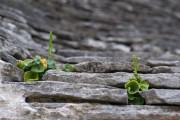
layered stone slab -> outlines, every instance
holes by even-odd
[[[125,62],[85,62],[75,65],[76,71],[78,72],[82,72],[97,73],[101,73],[116,72],[131,72],[133,71],[131,67],[131,63],[127,61]],[[148,66],[144,64],[141,64],[140,67],[139,72],[144,73],[151,73],[152,70],[153,69]]]
[[[25,83],[20,83],[16,84],[18,88],[23,90],[24,92],[25,90],[25,97],[27,97],[27,101],[30,102],[55,102],[59,102],[63,100],[65,101],[80,102],[86,102],[98,103],[123,104],[127,104],[128,100],[127,95],[127,91],[124,89],[122,89],[111,87],[101,85],[89,84],[85,84],[75,83],[77,84],[72,83],[58,82],[53,81],[49,82],[45,81],[46,82],[36,82],[31,84]]]
[[[153,105],[158,105],[156,104],[161,105],[180,105],[180,89],[178,90],[162,89],[151,89],[147,91],[142,93],[143,97],[145,98],[146,104]]]
[[[166,107],[168,106],[135,106],[131,105],[125,106],[114,106],[110,105],[90,104],[83,104],[63,103],[59,104],[39,103],[32,103],[34,104],[30,104],[35,108],[47,108],[41,113],[43,119],[48,118],[57,118],[57,117],[62,120],[70,120],[68,119],[75,120],[179,120],[180,116],[180,108],[178,107],[172,106]]]
[[[178,65],[175,63],[178,63],[179,65],[180,58],[179,56],[172,53],[168,54],[168,53],[162,53],[141,52],[137,52],[133,53],[135,54],[141,58],[141,60],[147,61],[147,64],[153,67],[158,66],[173,66]],[[74,63],[91,62],[116,62],[114,63],[121,62],[130,62],[133,54],[125,54],[119,55],[116,53],[114,53],[114,56],[110,55],[105,56],[101,55],[100,56],[94,55],[78,56],[64,57],[63,55],[59,54],[57,55],[65,58],[63,62],[68,63]],[[167,56],[165,55],[167,54]]]
[[[22,81],[23,72],[19,69],[11,64],[3,61],[1,59],[0,61],[0,81],[3,82],[12,81],[17,82],[18,81]]]
[[[123,87],[125,82],[133,74],[127,73],[98,74],[80,73],[61,73],[61,75],[54,73],[49,75],[48,79],[42,78],[45,80],[52,80],[48,83],[47,81],[28,84],[29,83],[1,84],[1,82],[13,81],[14,82],[22,81],[22,72],[13,66],[4,62],[0,62],[0,119],[19,120],[112,120],[180,120],[179,99],[179,74],[168,74],[171,73],[180,72],[179,66],[173,61],[180,60],[178,52],[173,53],[179,49],[179,33],[177,32],[180,27],[179,20],[179,0],[153,1],[147,0],[125,0],[121,1],[113,0],[106,0],[102,1],[94,0],[54,0],[50,1],[38,0],[30,0],[26,1],[22,0],[1,0],[0,9],[0,48],[4,50],[0,54],[0,58],[11,63],[15,64],[15,59],[22,59],[38,54],[44,56],[48,55],[46,51],[49,30],[54,32],[54,46],[56,50],[55,60],[65,63],[80,63],[75,67],[79,67],[79,72],[130,72],[130,67],[128,64],[132,55],[132,51],[136,51],[145,52],[142,54],[136,54],[144,60],[148,60],[154,58],[154,60],[163,60],[161,61],[150,61],[149,66],[153,67],[152,73],[169,73],[167,74],[152,74],[142,75],[143,78],[148,80],[152,87],[162,89],[153,89],[145,92],[144,94],[147,104],[162,104],[159,106],[121,106],[119,101],[125,98],[127,101],[127,96],[125,90],[109,86]],[[94,52],[85,54],[78,53],[74,50],[71,54],[67,52],[61,55],[62,48],[81,49]],[[45,104],[39,103],[29,104],[26,102],[34,102],[60,102],[56,104],[52,103]],[[82,63],[87,61],[102,62],[97,64],[89,63],[92,65]],[[140,72],[149,73],[149,67]],[[81,102],[97,103],[101,104],[84,104]],[[105,55],[104,51],[111,51]],[[118,51],[125,51],[120,55]],[[112,64],[105,64],[105,62],[112,62]],[[162,105],[171,105],[167,107],[163,107]],[[97,50],[101,50],[101,53],[97,53]],[[78,100],[82,103],[77,104]],[[167,60],[172,60],[172,62],[166,61]],[[112,104],[119,104],[117,105],[107,105]],[[117,53],[113,52],[117,49]],[[172,52],[165,52],[171,50]],[[123,61],[125,64],[120,63]],[[58,79],[52,79],[53,77]]]
[[[112,57],[108,58],[107,57],[107,61],[109,58],[109,62],[105,61],[103,61],[104,57],[102,60],[96,61],[86,60],[90,62],[82,62],[74,65],[76,72],[80,72],[95,73],[106,73],[123,72],[133,72],[132,68],[131,67],[130,59],[126,60],[121,59],[121,60],[117,61],[119,60],[116,61],[116,58],[110,58]],[[145,60],[140,60],[140,66],[139,73],[153,74],[164,73],[180,73],[179,62],[180,61],[164,61],[163,63],[163,60],[150,60],[146,62]],[[57,59],[61,59],[63,62],[67,62],[66,58],[62,56],[57,56],[56,54],[55,58]],[[58,64],[58,68],[61,69],[63,69],[63,64]],[[89,57],[84,57],[84,59],[89,59]],[[98,57],[94,57],[97,58],[98,60]]]
[[[180,62],[178,61],[172,61],[158,60],[148,60],[148,62],[147,62],[149,66],[155,67],[160,66],[176,66],[180,64]]]
[[[126,73],[122,72],[116,73],[82,73],[70,72],[66,72],[60,71],[50,70],[43,76],[43,80],[48,81],[57,81],[73,83],[83,83],[94,84],[98,84],[112,86],[124,87],[125,82],[132,76],[132,73]],[[139,74],[143,77],[142,78],[148,81],[150,85],[150,87],[157,88],[171,88],[175,89],[176,88],[180,88],[180,73],[160,73],[158,74]]]

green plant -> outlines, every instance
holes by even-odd
[[[47,59],[48,64],[48,68],[51,69],[55,69],[56,68],[56,64],[52,56],[53,51],[54,53],[53,42],[53,34],[51,31],[49,37],[49,41],[48,54],[48,61]]]
[[[72,72],[76,71],[75,66],[70,64],[65,64],[63,68],[63,71],[68,72]]]
[[[131,61],[131,67],[133,70],[133,76],[129,78],[129,80],[125,83],[125,87],[127,90],[128,96],[128,100],[129,104],[136,104],[141,105],[145,103],[145,102],[144,98],[139,94],[142,92],[148,90],[149,86],[149,83],[141,78],[142,77],[138,74],[139,68],[140,70],[140,65],[138,59],[134,54]]]
[[[24,76],[23,74],[24,80],[25,82],[26,80],[26,82],[39,80],[46,71],[50,69],[54,69],[56,68],[56,64],[52,57],[53,47],[52,43],[53,39],[52,36],[52,32],[50,32],[49,46],[48,53],[48,59],[43,58],[39,56],[35,56],[35,57],[31,59],[19,60],[18,60],[16,65],[18,65],[16,66],[24,71]]]

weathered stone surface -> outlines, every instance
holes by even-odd
[[[123,59],[121,60],[126,59],[128,60],[133,54],[134,53],[127,53],[120,51],[99,51],[93,52],[95,51],[79,50],[64,49],[62,50],[57,50],[57,54],[68,58],[71,57],[94,57],[92,56],[97,57],[120,57]],[[161,53],[150,52],[146,53],[148,52],[135,52],[135,55],[136,53],[139,57],[140,55],[140,59],[145,58],[147,58],[151,56],[157,57],[161,55]]]
[[[70,72],[66,72],[60,71],[50,70],[43,76],[43,80],[48,81],[57,81],[75,83],[81,83],[96,84],[107,85],[111,86],[115,86],[124,87],[124,83],[133,75],[130,73],[121,72],[119,73],[82,73]],[[141,75],[143,79],[147,80],[150,84],[151,87],[160,88],[180,88],[180,74],[178,73],[161,73],[159,74],[139,74]]]
[[[153,66],[151,67],[162,66],[177,66],[179,63],[179,61],[165,61],[161,60],[163,61],[157,60],[148,60],[148,65]]]
[[[173,73],[180,73],[180,67],[176,66],[178,67],[172,67],[171,70]]]
[[[162,105],[180,105],[180,91],[179,89],[177,90],[161,89],[153,89],[149,90],[145,92],[142,93],[144,94],[142,94],[145,99],[146,103],[146,104],[153,105],[157,105],[155,104]]]
[[[178,72],[174,69],[173,68],[175,67],[163,66],[156,66],[158,67],[153,67],[152,73],[175,73]]]
[[[179,107],[168,106],[167,108],[162,105],[179,105],[180,72],[179,65],[180,58],[178,50],[180,49],[179,32],[180,27],[179,20],[179,0],[104,0],[102,1],[94,0],[17,0],[0,0],[0,59],[9,63],[0,61],[0,81],[4,83],[11,81],[12,82],[22,81],[22,72],[10,64],[15,64],[16,59],[22,59],[33,56],[38,54],[47,57],[48,35],[50,30],[54,32],[54,41],[55,53],[54,57],[57,62],[68,63],[78,63],[77,67],[79,72],[125,72],[123,73],[70,73],[50,71],[43,77],[44,82],[39,82],[31,84],[23,83],[18,83],[0,84],[0,119],[23,120],[117,120],[128,120],[132,119],[139,120],[155,120],[180,120]],[[149,81],[151,87],[161,89],[153,89],[144,93],[147,104],[161,104],[161,106],[120,106],[116,104],[126,104],[120,100],[127,101],[126,91],[116,87],[123,87],[125,82],[132,74],[127,72],[131,72],[129,64],[132,54],[139,56],[145,65],[152,67],[152,74],[149,74],[151,68],[147,67],[140,72],[147,74],[140,74],[143,78]],[[34,102],[32,101],[45,102],[58,102],[53,109],[51,104],[47,104],[52,107],[43,106],[41,102],[36,106],[31,106],[26,102]],[[91,103],[99,103],[99,105],[91,104],[83,104],[84,102]],[[124,93],[122,96],[119,91]],[[67,98],[73,98],[68,101]],[[114,105],[106,105],[110,103]]]
[[[56,118],[58,118],[62,120],[70,120],[68,119],[75,120],[155,120],[153,119],[162,120],[179,120],[180,115],[180,111],[179,107],[175,107],[171,106],[167,107],[168,106],[135,106],[131,105],[127,106],[114,106],[108,105],[88,104],[73,104],[69,103],[65,104],[61,103],[62,104],[44,104],[40,103],[40,104],[35,103],[31,105],[35,107],[36,108],[42,107],[47,108],[42,112],[45,120],[45,118],[52,118],[53,120]]]
[[[20,10],[14,9],[9,6],[5,6],[1,4],[0,6],[0,10],[1,10],[0,16],[4,16],[3,17],[0,21],[1,28],[0,29],[0,44],[1,48],[0,52],[1,54],[0,58],[8,62],[14,63],[14,61],[10,60],[14,57],[14,58],[19,59],[23,59],[31,56],[31,54],[29,51],[29,49],[37,50],[40,45],[34,42],[30,33],[28,32],[32,30],[27,24],[27,21],[23,18],[23,14]],[[8,55],[14,56],[13,57],[8,57]],[[23,20],[19,20],[22,18]]]
[[[50,119],[54,120],[56,119],[67,120],[72,118],[72,120],[80,120],[80,119],[84,120],[88,119],[93,120],[104,120],[108,119],[117,120],[127,120],[131,119],[144,120],[145,118],[151,120],[156,118],[159,119],[171,120],[173,119],[178,120],[180,116],[179,107],[175,107],[171,106],[167,107],[159,106],[119,106],[103,105],[91,104],[87,104],[61,103],[55,104],[55,105],[51,103],[46,104],[42,103],[36,104],[38,103],[33,103],[31,107],[26,103],[24,103],[24,98],[27,94],[24,95],[24,93],[19,91],[20,92],[16,92],[15,90],[11,91],[7,90],[9,87],[14,88],[11,84],[8,88],[6,84],[7,89],[3,89],[6,90],[4,91],[1,91],[5,93],[0,96],[3,96],[6,100],[8,96],[4,97],[3,95],[7,93],[4,92],[7,91],[6,92],[10,93],[14,95],[16,99],[10,99],[9,101],[11,104],[11,107],[6,107],[7,111],[2,116],[1,114],[1,118],[7,118],[11,119],[11,118],[24,120],[25,119],[46,119]],[[5,106],[0,108],[4,111],[5,110]],[[12,112],[8,111],[10,110],[15,110]],[[172,100],[174,98],[170,98],[172,102]],[[14,106],[11,103],[15,103]],[[10,108],[12,107],[16,108]],[[46,92],[48,91],[43,91]],[[19,93],[17,94],[14,93]],[[2,90],[2,86],[1,89]]]
[[[95,39],[99,43],[103,42],[108,43],[117,43],[114,45],[123,44],[129,45],[134,44],[140,44],[147,42],[152,45],[156,45],[164,50],[173,50],[174,47],[179,48],[178,43],[179,34],[176,32],[179,28],[178,22],[179,16],[179,10],[174,8],[178,8],[179,0],[170,1],[172,0],[162,1],[154,1],[152,2],[143,0],[143,1],[136,0],[136,1],[127,0],[125,1],[114,1],[108,0],[101,2],[93,1],[89,0],[85,1],[73,1],[69,0],[65,1],[62,0],[58,1],[54,0],[45,2],[41,0],[37,1],[33,0],[24,1],[20,0],[16,1],[5,0],[1,0],[2,5],[12,7],[6,12],[2,11],[1,16],[5,17],[10,18],[19,22],[27,23],[33,27],[33,28],[44,32],[53,31],[58,34],[58,38],[62,39],[62,44],[66,47],[73,48],[73,47],[85,49],[88,49],[86,44],[81,44],[82,42],[86,42],[87,39]],[[106,47],[101,47],[105,49],[106,51]],[[17,12],[11,12],[12,10]],[[95,45],[95,48],[99,48]],[[74,42],[76,44],[71,44]],[[111,50],[111,47],[108,48]]]
[[[156,74],[159,73],[180,73],[180,69],[179,65],[175,66],[161,66],[153,67],[152,69],[152,73]]]
[[[84,2],[74,1],[48,1],[44,2],[31,0],[25,1],[20,0],[16,1],[6,0],[1,0],[0,12],[1,36],[2,42],[1,40],[0,46],[7,48],[15,47],[17,50],[9,52],[13,56],[20,58],[25,58],[31,56],[31,52],[40,51],[44,51],[47,44],[48,37],[47,36],[49,31],[54,31],[54,37],[57,44],[55,47],[61,51],[61,48],[70,48],[92,50],[92,48],[95,50],[112,50],[129,52],[133,51],[140,51],[133,48],[134,45],[144,49],[139,50],[147,53],[151,50],[147,50],[147,45],[151,46],[150,49],[153,46],[158,47],[160,52],[180,47],[177,45],[179,36],[175,31],[180,26],[177,26],[178,12],[172,12],[176,6],[177,0],[174,2],[168,0],[168,3],[165,8],[160,5],[165,5],[164,1],[148,3],[148,2],[130,1],[132,0],[124,1],[112,1],[108,0],[102,3],[91,1]],[[155,23],[160,27],[149,26],[149,24],[153,24]],[[164,54],[170,58],[177,58]],[[161,16],[157,16],[156,13],[161,13]],[[94,43],[87,45],[82,43]],[[171,8],[167,5],[175,6]],[[167,22],[163,20],[167,18]],[[172,27],[168,27],[170,23]],[[137,12],[139,17],[137,19]],[[106,9],[109,14],[107,15]],[[73,62],[71,59],[69,62]],[[80,61],[76,61],[78,64]],[[115,14],[117,12],[120,14]],[[167,42],[162,42],[164,40]],[[123,15],[126,14],[126,17]],[[60,8],[62,9],[55,9]]]
[[[36,110],[31,107],[25,102],[25,98],[23,97],[24,93],[24,91],[20,90],[17,86],[10,84],[2,84],[2,82],[10,80],[22,81],[21,80],[22,73],[16,68],[12,65],[8,63],[4,62],[0,60],[0,119],[14,120],[21,120],[34,119],[36,115],[37,110]]]
[[[64,57],[64,61],[62,62],[69,63],[73,63],[90,62],[114,62],[116,63],[121,62],[126,63],[130,62],[133,54],[137,55],[140,59],[140,61],[141,63],[151,67],[163,66],[167,66],[171,67],[175,66],[179,66],[180,57],[177,55],[171,53],[157,52],[140,52],[128,53],[120,51],[111,51],[99,52],[101,51],[95,52],[90,51],[74,50],[57,50],[57,55]]]
[[[87,49],[94,50],[107,50],[105,49],[115,50],[122,51],[127,53],[130,52],[131,48],[128,46],[122,44],[110,43],[106,42],[102,40],[102,41],[91,39],[93,38],[88,38],[86,39],[79,44],[82,46],[84,46],[82,47]]]
[[[116,37],[108,37],[103,39],[106,39],[106,41],[111,42],[121,43],[129,45],[127,44],[141,43],[143,43],[145,41],[141,38],[132,38],[134,39],[131,38],[127,39],[129,38],[125,38],[119,37],[120,38]]]
[[[23,72],[19,69],[11,64],[0,60],[0,76],[1,82],[5,82],[12,81],[17,82],[18,81],[22,81]]]
[[[19,90],[18,89],[18,88],[13,85],[2,85],[1,83],[0,88],[0,111],[1,111],[0,115],[0,119],[14,120],[27,120],[35,119],[37,112],[37,110],[30,107],[30,105],[25,102],[25,98],[23,97],[24,93],[23,91]]]
[[[119,62],[123,61],[123,62],[129,58],[130,61],[130,55],[127,59],[127,56],[126,58],[116,57],[101,57],[89,56],[85,57],[81,56],[79,57],[72,57],[66,58],[66,62],[69,63],[75,63],[90,62],[114,62],[121,61]]]
[[[57,100],[65,99],[65,101],[72,101],[70,100],[77,102],[83,101],[96,102],[94,103],[103,102],[108,103],[123,104],[127,104],[127,92],[125,91],[127,90],[110,87],[99,85],[86,84],[82,84],[78,83],[76,84],[61,82],[37,82],[34,84],[18,84],[17,87],[22,87],[22,89],[26,91],[26,95],[25,96],[29,98],[29,101],[34,100],[41,101],[45,100],[44,102],[48,101],[49,99],[51,103],[51,97],[52,95],[52,102],[53,102]],[[47,97],[45,96],[49,96],[49,98]],[[54,99],[55,99],[54,101],[53,100]]]
[[[133,71],[131,67],[131,63],[129,62],[123,62],[125,63],[121,62],[122,63],[118,62],[85,62],[75,65],[76,71],[79,72],[84,72],[99,73],[114,72],[131,72]],[[144,73],[149,73],[153,70],[150,67],[142,64],[140,66],[139,72]]]
[[[3,51],[1,52],[0,53],[0,59],[4,61],[8,62],[12,64],[16,64],[16,58],[15,58],[7,53],[8,52]]]

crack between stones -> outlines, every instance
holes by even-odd
[[[84,99],[76,97],[65,95],[62,96],[58,95],[45,95],[39,94],[37,95],[30,95],[25,98],[25,101],[28,103],[88,103],[95,104],[110,105],[124,105],[126,104],[121,104],[117,102],[109,101],[98,100],[92,99]]]
[[[25,99],[26,102],[30,104],[37,103],[43,104],[46,103],[50,104],[57,103],[70,103],[81,104],[85,103],[92,104],[109,105],[116,106],[125,106],[129,104],[122,104],[115,102],[104,101],[91,99],[82,99],[77,97],[67,96],[50,95],[29,95],[31,96],[27,96]],[[177,105],[173,105],[167,104],[166,105],[162,104],[144,104],[147,106],[155,106],[170,107],[177,107]],[[133,106],[137,106],[135,105],[130,105]],[[142,107],[144,106],[143,104]]]

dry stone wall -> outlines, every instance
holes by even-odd
[[[180,120],[180,61],[179,32],[180,27],[179,23],[180,17],[179,0],[98,0],[18,0],[0,0],[0,112],[0,119],[5,120]],[[59,70],[48,70],[43,76],[41,81],[30,83],[23,82],[22,77],[22,71],[15,67],[16,60],[31,57],[37,54],[47,57],[48,31],[53,31],[55,40],[54,41],[55,53],[54,57],[58,64]],[[127,92],[124,88],[124,84],[132,74],[132,70],[130,64],[132,54],[136,54],[140,59],[141,66],[139,71],[142,78],[148,81],[150,85],[150,90],[143,92],[142,95],[145,99],[145,105],[128,105],[128,99]],[[64,72],[59,69],[66,63],[70,63],[75,65],[77,72]]]

